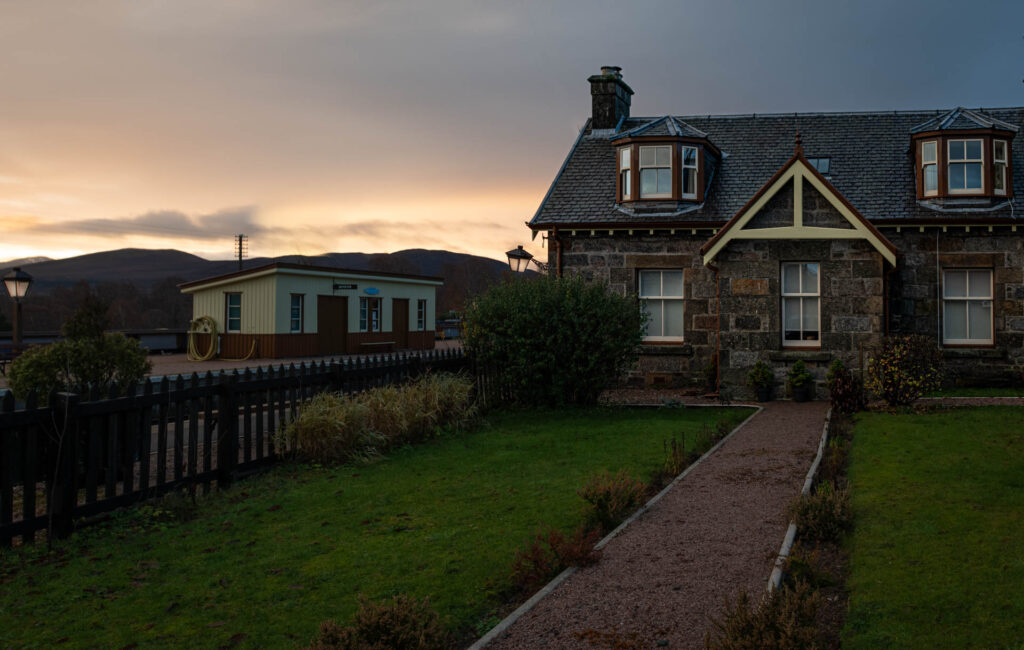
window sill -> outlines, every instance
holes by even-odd
[[[800,360],[818,362],[826,362],[830,361],[832,357],[831,353],[821,350],[820,347],[816,348],[787,348],[769,352],[769,360],[779,362],[794,362]]]
[[[996,348],[993,344],[981,345],[959,346],[946,344],[941,349],[942,357],[950,359],[980,359],[997,360],[1006,358],[1006,351],[1000,348]]]
[[[640,347],[640,355],[677,356],[694,356],[693,346],[683,341],[643,341]]]

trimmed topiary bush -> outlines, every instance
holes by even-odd
[[[604,285],[589,283],[580,277],[561,278],[540,276],[531,278],[511,278],[475,299],[466,309],[464,346],[477,363],[495,373],[514,401],[531,405],[560,405],[570,403],[593,403],[603,389],[619,379],[635,360],[642,337],[644,319],[635,297],[618,295]]]
[[[876,357],[869,360],[867,370],[868,378],[866,384],[871,391],[890,406],[908,405],[926,393],[939,388],[941,380],[942,356],[935,339],[920,335],[886,338],[880,352]]]

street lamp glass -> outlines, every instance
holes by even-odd
[[[527,251],[524,250],[521,244],[517,248],[506,253],[511,271],[517,273],[521,273],[526,271],[530,261],[533,259],[533,255]]]
[[[16,267],[3,276],[3,282],[10,296],[17,302],[26,295],[32,282],[32,276],[22,271]]]

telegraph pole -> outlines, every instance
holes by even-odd
[[[237,234],[235,240],[235,249],[238,261],[238,269],[241,271],[243,267],[243,261],[247,256],[248,252],[247,247],[248,236],[244,234]]]

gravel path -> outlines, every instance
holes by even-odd
[[[706,631],[712,627],[708,617],[720,615],[725,598],[733,599],[740,590],[758,594],[764,590],[789,521],[784,511],[792,498],[798,495],[819,443],[828,403],[771,402],[720,448],[705,460],[648,511],[609,542],[598,565],[576,572],[495,640],[487,648],[701,648]]]

